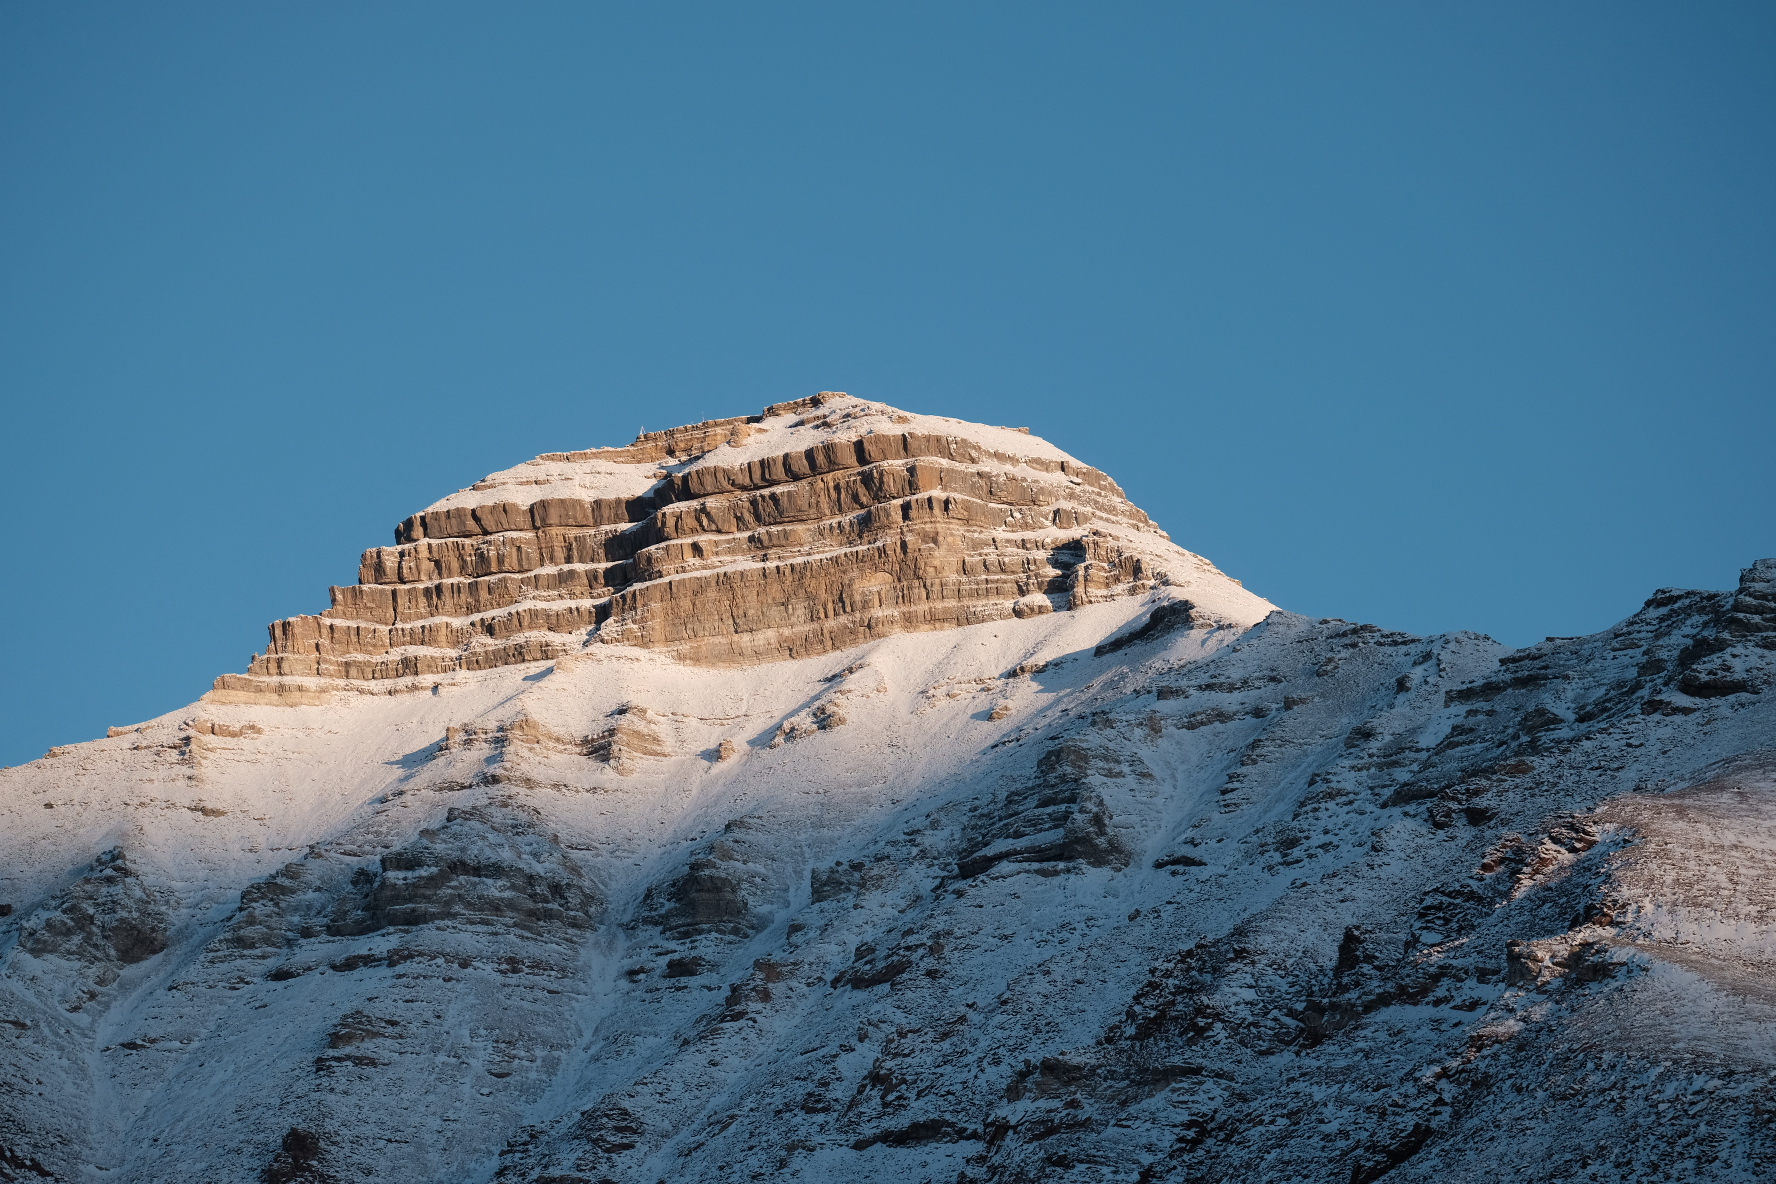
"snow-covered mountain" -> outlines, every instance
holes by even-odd
[[[1764,1180],[1776,1171],[1776,577],[1776,559],[1753,564],[1735,592],[1662,590],[1610,631],[1513,650],[1471,632],[1426,638],[1278,610],[1166,538],[1109,478],[1020,429],[983,427],[829,394],[642,438],[626,448],[551,454],[490,477],[406,520],[324,614],[274,623],[269,650],[192,706],[0,774],[0,1180],[213,1182],[1099,1181]]]

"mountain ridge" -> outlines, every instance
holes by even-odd
[[[1262,606],[1202,559],[1174,546],[1107,476],[1028,433],[903,412],[833,391],[760,412],[641,435],[628,447],[548,454],[483,479],[406,519],[396,529],[396,545],[365,552],[358,586],[331,588],[332,608],[272,624],[269,649],[241,676],[224,676],[214,689],[237,694],[317,693],[318,687],[287,679],[384,680],[430,676],[559,657],[571,647],[561,636],[588,630],[597,642],[669,649],[680,659],[706,663],[765,661],[831,651],[885,635],[1043,613],[1173,582],[1249,612]]]
[[[314,673],[255,666],[184,709],[0,773],[0,1179],[320,1181],[370,1177],[543,1184],[751,1179],[988,1181],[1447,1180],[1517,1173],[1618,1180],[1756,1180],[1775,1171],[1776,1000],[1764,985],[1776,959],[1775,559],[1752,564],[1732,593],[1663,589],[1608,631],[1513,650],[1477,633],[1423,637],[1275,609],[1170,540],[1063,453],[1016,430],[895,422],[894,408],[828,395],[641,438],[627,449],[546,454],[432,504],[366,565],[386,575],[423,553],[513,555],[550,530],[625,533],[657,554],[580,623],[427,647],[447,670],[378,673],[386,653],[313,649]],[[885,537],[932,546],[922,565],[887,570],[888,601],[851,601],[848,581],[804,578],[856,540],[828,528],[889,506]],[[601,525],[550,525],[480,508],[650,495],[643,515]],[[1021,469],[1021,483],[926,521],[899,507]],[[932,462],[933,485],[858,484],[837,515],[818,492],[872,466],[905,474]],[[726,497],[795,493],[790,519],[708,521]],[[858,440],[959,439],[977,452],[867,457]],[[777,583],[680,584],[775,562],[791,573]],[[837,446],[859,464],[801,472],[782,459]],[[539,572],[521,571],[360,584],[387,590]],[[674,591],[617,602],[629,586]]]

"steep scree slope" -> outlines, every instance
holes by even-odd
[[[560,454],[497,475],[409,520],[327,615],[274,625],[273,651],[191,707],[0,774],[0,1180],[321,1182],[988,1181],[1758,1180],[1776,1175],[1776,756],[1770,745],[1776,641],[1776,560],[1754,564],[1735,593],[1663,590],[1612,630],[1514,651],[1467,632],[1427,638],[1277,611],[1166,539],[1101,476],[1029,436],[830,397],[642,438],[628,449]]]

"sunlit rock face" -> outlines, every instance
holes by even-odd
[[[255,679],[310,678],[381,680],[428,676],[557,657],[589,634],[597,643],[639,646],[703,664],[747,663],[819,655],[899,632],[941,629],[1067,609],[1217,575],[1206,562],[1174,546],[1109,478],[1020,429],[993,428],[926,416],[829,393],[744,416],[642,435],[628,447],[550,454],[491,476],[402,522],[395,545],[365,552],[359,585],[332,589],[332,609],[279,622],[247,678],[227,677],[218,688],[262,693],[310,688]]]
[[[1776,560],[1754,563],[1731,593],[1666,589],[1604,633],[1512,650],[1476,633],[1424,637],[1278,610],[1169,540],[1102,475],[1031,436],[826,395],[599,450],[548,455],[486,479],[409,519],[324,615],[277,623],[270,652],[190,707],[0,772],[0,1179],[568,1184],[704,1181],[1441,1181],[1504,1178],[1751,1182],[1776,1177],[1776,894]]]

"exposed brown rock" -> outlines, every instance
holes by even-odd
[[[255,723],[230,724],[204,719],[197,719],[190,722],[188,726],[195,733],[226,738],[240,738],[263,734],[264,729]]]
[[[333,588],[329,610],[272,623],[269,649],[242,675],[217,680],[219,701],[284,701],[325,688],[275,680],[395,681],[560,658],[588,642],[662,649],[695,664],[735,664],[816,655],[888,635],[1032,616],[1149,590],[1175,570],[1208,566],[1170,543],[1108,476],[1005,429],[980,430],[1017,451],[988,446],[973,435],[918,430],[893,410],[828,393],[745,416],[643,434],[629,447],[546,454],[403,521],[394,545],[365,552],[357,586]],[[813,445],[758,454],[760,437]]]
[[[609,725],[588,740],[587,753],[610,764],[614,771],[625,774],[634,771],[638,758],[656,758],[670,755],[670,750],[656,728],[652,715],[645,709],[632,704],[618,709],[612,716]]]

